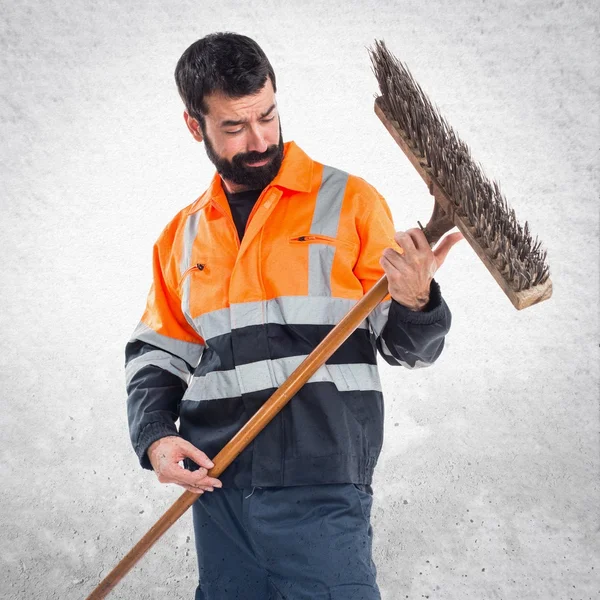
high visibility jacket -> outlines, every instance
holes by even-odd
[[[146,452],[150,444],[166,435],[181,435],[213,458],[384,272],[379,263],[384,248],[395,246],[393,220],[384,199],[364,180],[311,160],[295,143],[285,143],[284,159],[278,175],[262,192],[250,216],[241,245],[218,174],[206,192],[169,222],[154,246],[153,282],[142,319],[125,349],[129,420],[132,442],[143,466],[150,467]],[[383,442],[383,399],[376,361],[377,349],[388,363],[412,367],[432,363],[441,352],[451,316],[436,283],[432,281],[430,305],[425,312],[413,312],[387,297],[221,476],[224,485],[239,487],[353,482],[369,484]]]

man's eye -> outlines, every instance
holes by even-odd
[[[262,122],[270,122],[274,120],[275,116],[273,114],[273,116],[265,118],[262,119]]]
[[[238,129],[238,130],[229,131],[225,131],[226,134],[229,135],[236,135],[240,133],[241,133],[242,129]]]

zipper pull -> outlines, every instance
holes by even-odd
[[[178,288],[180,292],[181,292],[184,282],[187,276],[189,275],[195,270],[203,271],[205,269],[206,263],[195,263],[197,264],[190,267],[185,271],[181,277]]]

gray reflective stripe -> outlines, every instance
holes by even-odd
[[[250,393],[281,386],[284,382],[307,356],[296,356],[276,360],[260,361],[244,365],[233,370],[212,372],[202,377],[194,377],[183,399],[197,401],[213,400],[238,396],[242,393]],[[322,365],[313,375],[307,383],[324,382],[333,382],[339,391],[381,391],[381,385],[376,365],[360,364]]]
[[[400,365],[410,369],[411,367],[407,362],[398,360],[391,352],[384,339],[380,336],[387,322],[391,303],[391,299],[379,304],[371,313],[368,318],[369,323],[376,337],[380,338],[381,348],[382,353]]]
[[[311,227],[310,233],[336,237],[338,228],[344,194],[348,178],[348,174],[342,171],[328,166],[324,166],[321,184],[317,197]]]
[[[231,333],[231,317],[229,308],[225,308],[210,312],[195,318],[194,321],[194,326],[205,341],[218,336]]]
[[[266,301],[232,304],[230,308],[222,309],[204,314],[194,320],[196,330],[200,333],[204,340],[209,340],[215,337],[231,333],[232,323],[234,328],[238,328],[269,323],[283,325],[336,325],[356,303],[356,300],[327,297],[285,296]],[[368,328],[367,322],[363,321],[358,328],[364,329]]]
[[[310,230],[311,234],[328,236],[334,238],[337,234],[342,206],[348,177],[347,173],[324,165],[320,188],[317,197]],[[331,275],[334,256],[336,247],[332,245],[321,244],[317,242],[309,245],[308,282],[308,296],[331,296]]]
[[[380,340],[382,349],[384,354],[389,357],[396,362],[396,363],[409,369],[416,369],[428,367],[432,364],[418,359],[415,362],[414,366],[412,366],[408,363],[404,361],[400,360],[393,356],[391,352],[384,339],[382,337]]]
[[[187,322],[194,328],[194,323],[190,313],[190,295],[191,277],[188,275],[184,281],[183,284],[181,300],[182,312],[185,317]]]
[[[379,304],[371,313],[368,318],[369,323],[375,335],[379,338],[387,322],[391,303],[391,299]],[[398,364],[407,368],[412,368],[409,364],[394,357],[382,336],[380,339],[382,353],[394,361]]]
[[[235,370],[237,374],[239,383],[239,387],[242,393],[250,393],[271,388],[277,386],[271,363],[276,361],[265,360],[238,366],[236,366]]]
[[[382,391],[377,366],[363,363],[347,364],[322,365],[307,382],[333,382],[340,391],[367,391],[371,390]],[[284,382],[307,356],[295,356],[271,361],[276,382],[278,388]]]
[[[236,372],[234,369],[227,371],[215,371],[200,377],[193,377],[189,386],[181,401],[191,400],[196,401],[214,400],[232,397],[239,397],[241,394]]]
[[[158,367],[175,375],[181,379],[187,384],[191,377],[190,373],[186,364],[183,360],[161,350],[152,350],[127,362],[125,370],[126,376],[126,385],[129,386],[131,380],[138,371],[150,365]]]
[[[331,277],[333,261],[336,248],[332,245],[313,243],[309,245],[308,290],[308,296],[331,296]]]
[[[432,363],[425,362],[420,360],[417,360],[412,368],[412,369],[416,369],[425,368],[431,366]]]
[[[398,360],[391,352],[384,339],[382,337],[380,340],[381,345],[381,349],[384,355],[388,357],[400,365],[410,369],[410,365],[404,361]]]
[[[199,218],[202,211],[198,211],[188,216],[184,228],[184,237],[182,253],[179,266],[180,274],[180,279],[188,268],[192,267],[192,251],[194,242],[197,235]],[[191,278],[188,274],[183,282],[182,297],[182,311],[189,324],[193,327],[195,326],[190,314],[190,296]]]
[[[186,361],[192,368],[196,367],[201,357],[203,350],[203,345],[184,341],[165,336],[156,332],[143,322],[140,322],[133,333],[130,341],[139,340],[147,343],[164,350]]]
[[[247,326],[264,323],[266,322],[266,311],[265,302],[259,302],[237,303],[233,303],[230,305],[231,315],[231,325],[232,329],[236,329]]]
[[[344,298],[330,298],[295,296],[282,296],[266,302],[267,322],[276,324],[336,325],[358,301]],[[359,327],[367,329],[367,324],[364,320]]]
[[[184,227],[184,237],[182,253],[179,266],[180,272],[180,277],[191,265],[191,261],[193,245],[197,235],[199,218],[202,211],[197,211],[187,217]]]
[[[389,311],[391,304],[391,299],[380,303],[368,316],[368,321],[373,331],[377,337],[380,335],[386,324],[388,319]]]

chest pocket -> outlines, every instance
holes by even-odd
[[[188,268],[182,275],[179,286],[183,312],[196,322],[198,318],[208,313],[225,308],[229,305],[228,294],[232,265],[226,258],[213,255],[204,257],[197,257],[193,265]]]
[[[349,280],[353,279],[352,269],[357,257],[358,249],[356,244],[332,237],[318,234],[307,234],[290,238],[289,243],[294,247],[305,247],[308,254],[307,266],[308,286],[308,296],[331,296],[337,292],[335,288],[346,287]]]

